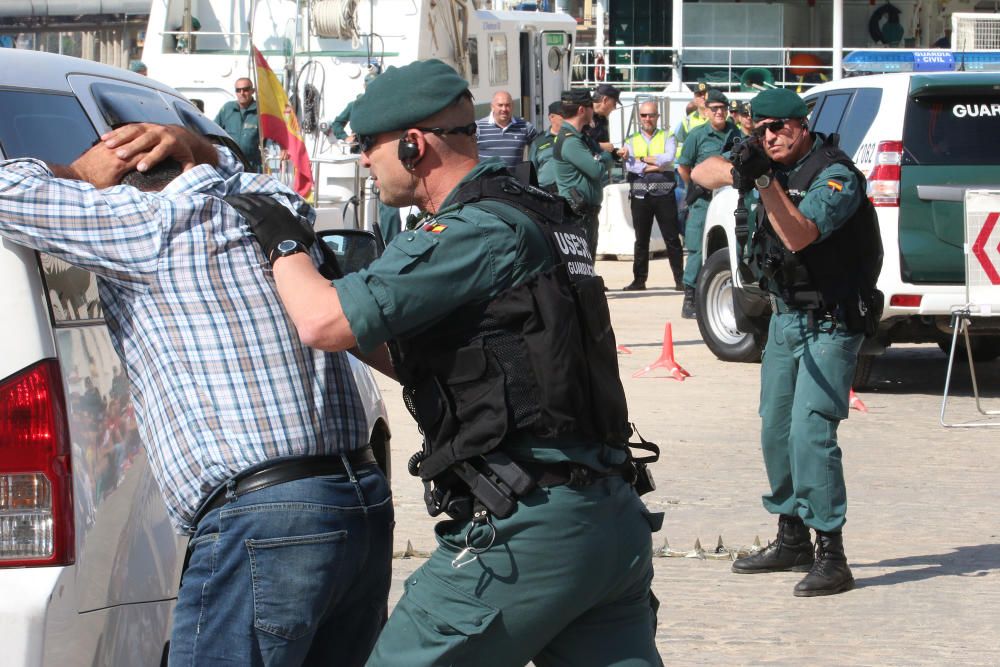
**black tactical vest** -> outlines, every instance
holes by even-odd
[[[567,212],[564,200],[505,175],[484,177],[463,185],[452,199],[459,204],[487,209],[511,225],[535,224],[545,233],[556,265],[508,289],[489,302],[467,304],[430,329],[394,345],[395,367],[404,387],[404,399],[424,434],[426,444],[418,474],[424,481],[436,478],[453,464],[492,451],[515,432],[525,432],[541,438],[572,437],[623,446],[630,434],[625,396],[619,376],[616,345],[602,279],[596,276],[584,233]]]
[[[853,329],[866,330],[857,319],[872,319],[873,309],[878,311],[874,318],[876,325],[882,308],[881,295],[875,287],[881,267],[883,253],[877,215],[868,197],[863,197],[861,204],[848,221],[822,241],[815,242],[796,253],[789,251],[774,232],[763,205],[757,207],[757,222],[752,244],[749,266],[761,288],[780,298],[791,308],[813,310],[820,314],[841,314]],[[855,174],[863,193],[867,180],[846,154],[837,147],[838,136],[816,135],[823,139],[823,144],[809,155],[803,165],[788,179],[787,192],[793,203],[798,205],[819,173],[832,164],[843,164]]]

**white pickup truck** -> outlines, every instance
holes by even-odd
[[[859,361],[854,386],[859,389],[868,383],[874,358],[893,343],[936,343],[944,349],[950,344],[951,311],[966,304],[963,200],[966,189],[1000,189],[1000,161],[994,143],[983,139],[1000,134],[1000,113],[980,113],[1000,106],[1000,73],[937,72],[884,74],[849,78],[817,86],[803,96],[810,108],[809,125],[816,132],[840,135],[840,145],[868,178],[868,194],[877,210],[885,255],[877,287],[885,294],[885,307],[877,336],[865,342]],[[738,275],[734,212],[737,207],[737,192],[729,187],[716,191],[709,208],[703,239],[705,261],[699,277],[696,297],[699,329],[705,342],[718,358],[729,361],[758,361],[765,342],[770,311],[767,302],[744,291]],[[1000,357],[1000,318],[977,318],[971,341],[974,359],[984,361]]]

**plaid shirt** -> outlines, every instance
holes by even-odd
[[[271,271],[242,217],[219,198],[237,192],[275,194],[287,204],[304,207],[300,198],[273,178],[243,173],[227,151],[220,150],[220,167],[201,165],[184,173],[159,193],[145,193],[124,185],[98,190],[86,182],[55,179],[43,162],[27,159],[0,162],[0,234],[95,273],[111,338],[128,371],[137,422],[172,521],[181,531],[190,531],[194,512],[210,492],[240,470],[280,456],[340,453],[365,446],[368,426],[347,355],[322,353],[302,345],[277,296]]]

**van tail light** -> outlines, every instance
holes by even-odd
[[[878,144],[877,151],[874,161],[875,166],[868,180],[868,196],[875,207],[898,207],[900,202],[900,177],[903,146],[902,141],[883,141]]]
[[[46,359],[0,382],[0,568],[13,567],[67,565],[75,561],[71,462],[65,401],[58,361]]]
[[[922,295],[916,294],[911,295],[907,294],[893,294],[890,299],[890,307],[920,308],[922,300]]]

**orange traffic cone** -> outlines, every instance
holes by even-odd
[[[677,364],[674,359],[674,355],[672,337],[672,327],[669,321],[665,326],[663,345],[660,357],[656,361],[633,374],[634,378],[642,377],[656,368],[665,368],[673,378],[682,382],[685,377],[689,377],[690,373]]]
[[[860,398],[856,394],[852,388],[849,394],[849,407],[864,413],[868,413],[868,408]]]
[[[619,344],[618,346],[617,344],[617,352],[620,354],[632,354],[631,350],[629,348],[624,345]]]

